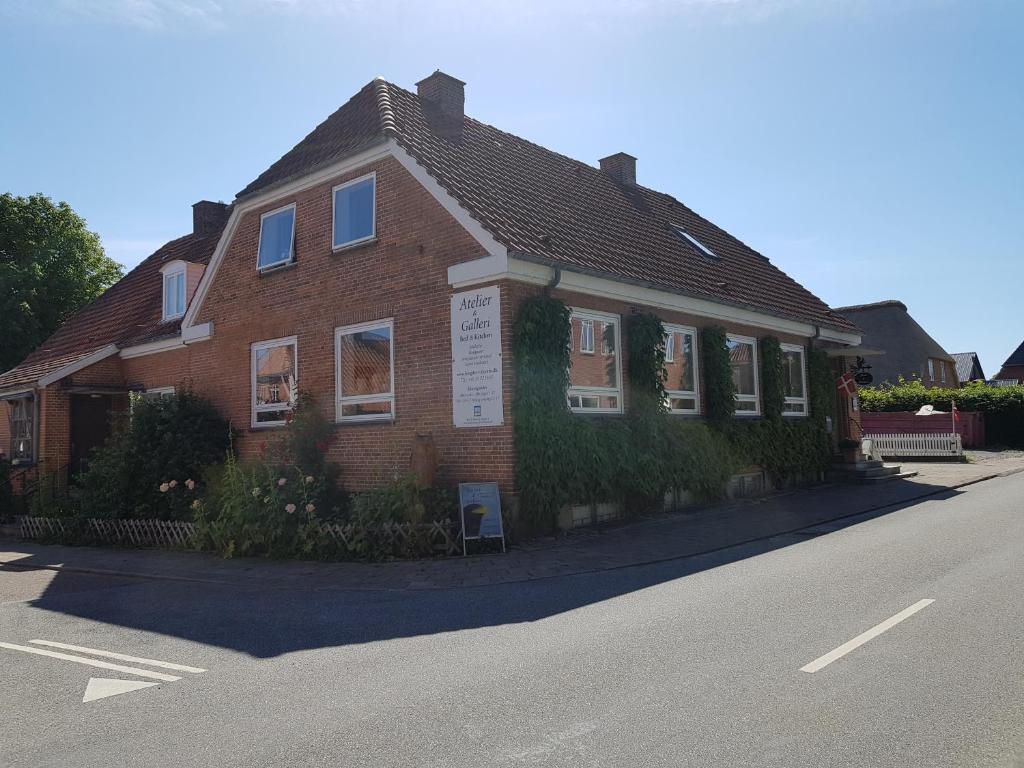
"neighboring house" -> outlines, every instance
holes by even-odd
[[[194,206],[194,232],[164,246],[69,321],[21,364],[0,377],[0,389],[15,432],[7,435],[19,460],[38,463],[40,474],[75,472],[105,435],[109,412],[127,408],[129,392],[156,397],[187,381],[242,430],[235,448],[252,458],[275,429],[285,424],[297,391],[309,392],[338,422],[329,458],[341,464],[346,487],[364,489],[406,470],[416,436],[430,434],[438,451],[441,481],[497,481],[509,493],[513,480],[511,325],[523,300],[549,291],[572,308],[572,365],[568,404],[576,414],[619,414],[629,407],[622,320],[638,310],[660,314],[670,334],[668,390],[673,413],[701,415],[700,329],[717,324],[728,330],[740,416],[757,417],[761,411],[756,341],[771,334],[783,343],[787,361],[787,413],[797,419],[809,413],[805,352],[812,344],[838,349],[861,342],[858,328],[746,245],[670,196],[637,184],[635,159],[621,152],[605,158],[596,169],[463,115],[464,83],[437,71],[411,92],[376,78],[240,192],[231,206],[203,201]],[[497,370],[503,407],[494,423],[468,429],[453,422],[452,295],[489,288],[498,292],[501,344]]]
[[[873,378],[872,385],[897,382],[900,377],[908,380],[918,378],[928,387],[959,386],[955,361],[910,315],[905,304],[895,299],[875,303],[836,308],[836,312],[841,314],[862,330],[862,343],[865,349],[882,351],[881,355],[865,354],[863,360],[870,367],[868,371]]]
[[[973,381],[985,381],[985,376],[978,355],[974,352],[963,352],[961,353],[950,353],[955,363],[958,381],[962,386]]]
[[[1007,359],[995,378],[999,382],[1015,383],[1019,384],[1024,383],[1024,341]]]

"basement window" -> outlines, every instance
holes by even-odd
[[[355,422],[393,419],[395,410],[394,375],[393,320],[389,319],[366,324],[338,328],[335,332],[335,342],[337,393],[336,420],[342,422]]]
[[[294,245],[295,203],[261,215],[260,235],[257,266],[260,271],[288,264],[294,259]]]
[[[335,250],[348,247],[371,240],[375,237],[375,174],[371,173],[335,187],[333,191],[333,246]]]
[[[793,416],[807,416],[808,409],[805,351],[802,346],[787,344],[781,344],[784,382],[785,391],[783,414]]]
[[[736,415],[759,415],[757,356],[756,340],[754,338],[729,334],[726,343],[732,368],[732,376],[736,391]]]
[[[252,416],[251,424],[254,428],[286,425],[294,406],[297,393],[297,341],[295,336],[252,344],[251,358]]]
[[[678,237],[698,251],[699,254],[711,259],[718,260],[718,256],[710,249],[685,230],[682,226],[676,225],[671,225],[671,228]]]
[[[622,376],[621,369],[619,315],[580,309],[572,309],[570,336],[580,339],[580,350],[570,349],[570,385],[568,391],[568,403],[571,410],[578,413],[622,413]],[[602,345],[602,356],[594,355],[595,340],[599,335]]]

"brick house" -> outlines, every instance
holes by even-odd
[[[1024,341],[1016,349],[1004,362],[995,379],[1000,382],[1012,383],[1017,384],[1024,383]]]
[[[859,329],[753,250],[670,196],[637,184],[635,158],[621,152],[602,159],[597,169],[464,116],[464,83],[439,71],[419,82],[416,94],[376,78],[239,193],[231,205],[203,201],[195,205],[193,232],[162,247],[67,323],[20,365],[0,376],[2,444],[27,473],[63,476],[81,469],[91,449],[106,437],[110,412],[127,408],[129,396],[158,397],[187,381],[243,431],[236,449],[250,458],[284,421],[297,389],[310,393],[338,424],[330,458],[341,465],[347,488],[367,488],[407,468],[414,441],[429,435],[438,451],[441,481],[498,481],[504,494],[513,486],[511,326],[522,301],[547,290],[573,308],[570,407],[582,417],[628,410],[630,395],[624,376],[623,318],[636,311],[655,311],[666,322],[670,405],[682,417],[699,417],[703,410],[698,350],[702,327],[725,326],[738,385],[738,419],[761,414],[756,340],[772,334],[784,344],[788,372],[787,413],[797,419],[809,413],[805,350],[813,344],[841,350],[860,341]],[[465,295],[474,303],[496,301],[497,385],[488,396],[497,413],[476,422],[453,419],[453,384],[452,297]]]

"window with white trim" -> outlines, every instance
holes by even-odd
[[[13,464],[23,464],[32,463],[35,459],[35,397],[29,396],[9,400],[10,456]]]
[[[622,379],[620,354],[620,320],[618,315],[573,308],[571,316],[571,335],[580,339],[580,350],[570,350],[570,384],[568,392],[568,403],[572,411],[584,413],[622,413]],[[594,355],[596,335],[601,337],[602,355]]]
[[[163,273],[163,320],[169,320],[181,317],[185,314],[186,292],[186,266],[179,261],[180,265]]]
[[[297,341],[295,336],[286,338],[254,343],[251,348],[252,422],[252,427],[267,427],[284,425],[293,409],[297,395]]]
[[[781,344],[783,368],[784,400],[783,412],[785,415],[806,416],[808,412],[807,377],[805,349],[801,346],[790,344]]]
[[[291,262],[294,256],[294,235],[296,207],[294,203],[279,209],[262,214],[261,221],[257,268],[262,270],[285,265]]]
[[[929,381],[934,382],[935,380],[935,360],[930,358],[927,361],[928,373]]]
[[[736,391],[736,413],[740,415],[758,415],[760,411],[758,392],[758,367],[756,339],[750,337],[728,334],[726,344],[729,353],[732,370],[732,376]]]
[[[333,233],[332,240],[334,249],[340,249],[371,240],[375,237],[375,174],[370,174],[339,185],[333,189]]]
[[[695,414],[699,412],[699,404],[696,341],[696,328],[666,324],[665,370],[666,374],[665,388],[667,401],[670,412],[681,414]]]
[[[393,419],[395,414],[393,320],[389,319],[366,324],[337,328],[335,332],[336,380],[336,420],[342,422],[349,422]]]

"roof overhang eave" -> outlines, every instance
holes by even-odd
[[[580,266],[522,251],[509,251],[509,257],[547,266],[566,272],[573,272],[632,285],[639,287],[671,293],[689,298],[708,301],[725,306],[733,307],[819,328],[827,328],[840,333],[860,335],[861,330],[823,323],[786,313],[772,312],[760,307],[692,292],[688,292],[641,279],[625,277],[602,271]]]

